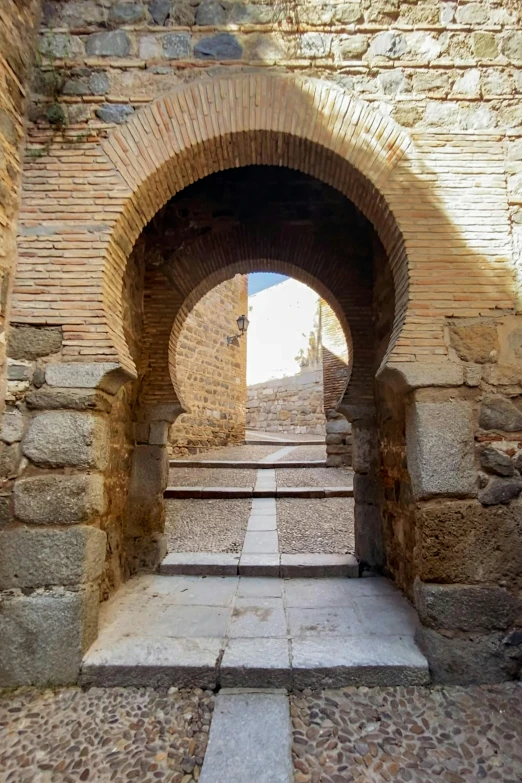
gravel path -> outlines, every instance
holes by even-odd
[[[294,783],[437,783],[493,783],[519,783],[522,779],[522,683],[505,683],[499,685],[424,689],[424,687],[350,688],[313,693],[306,691],[290,696],[293,733]]]
[[[239,460],[254,461],[259,460],[273,453],[282,446],[277,445],[239,445],[220,448],[207,451],[185,457],[183,459],[194,461],[205,460]]]
[[[316,446],[298,446],[292,449],[290,453],[284,457],[283,457],[281,461],[326,460],[326,445],[318,445]]]
[[[182,500],[170,499],[165,501],[166,511],[166,521],[165,530],[169,552],[240,552],[242,548],[252,501],[247,499],[227,500],[214,499],[210,500],[192,499]]]
[[[82,780],[97,783],[158,783],[193,783],[198,780],[206,749],[213,706],[213,693],[197,689],[179,691],[175,688],[161,692],[150,689],[124,688],[105,689],[95,688],[86,691],[76,688],[40,691],[28,688],[0,694],[0,780],[4,783],[77,783]]]
[[[255,469],[238,469],[188,468],[171,468],[169,475],[169,486],[195,486],[218,487],[247,487],[252,488],[255,484],[257,472]]]
[[[290,498],[276,500],[279,547],[280,552],[287,554],[300,553],[349,553],[354,551],[354,504],[351,498],[310,499]]]
[[[284,469],[276,470],[276,481],[278,487],[313,487],[352,486],[353,482],[353,471],[342,468],[298,468],[294,469]]]

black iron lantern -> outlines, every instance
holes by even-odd
[[[239,334],[227,338],[227,344],[229,345],[234,344],[238,345],[238,338],[242,337],[246,333],[249,324],[249,320],[246,315],[242,314],[236,320],[237,325],[239,332]]]

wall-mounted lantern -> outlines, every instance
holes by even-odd
[[[243,314],[238,317],[236,321],[239,332],[239,334],[227,338],[227,345],[237,344],[238,338],[242,337],[246,333],[249,324],[249,320],[246,315]]]

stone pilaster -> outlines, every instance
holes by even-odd
[[[128,376],[115,364],[72,364],[50,363],[38,366],[27,360],[23,390],[10,384],[11,404],[4,418],[2,432],[3,448],[12,450],[10,478],[4,482],[3,512],[0,533],[0,583],[2,610],[0,614],[0,684],[4,686],[58,684],[72,683],[77,679],[83,654],[96,637],[101,581],[105,570],[110,510],[109,490],[114,466],[111,438],[111,412],[116,395]]]
[[[133,453],[127,503],[125,515],[125,545],[127,573],[135,573],[141,570],[153,570],[161,561],[167,552],[165,537],[163,533],[165,516],[163,494],[168,482],[169,466],[168,440],[169,428],[182,412],[180,403],[164,405],[158,404],[145,406],[140,409],[135,427],[136,443]]]

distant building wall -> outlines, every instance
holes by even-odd
[[[236,318],[247,311],[247,276],[237,275],[231,279],[213,289],[199,301],[185,322],[179,341],[176,359],[177,374],[182,400],[189,411],[177,419],[170,429],[170,446],[172,455],[184,455],[240,442],[244,439],[246,415],[245,409],[246,393],[246,341],[244,337],[235,344],[228,345],[226,338],[237,333]]]

